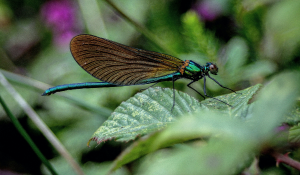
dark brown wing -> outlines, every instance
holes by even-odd
[[[172,73],[177,72],[183,64],[183,61],[175,57],[155,52],[138,49],[134,48],[115,42],[102,38],[90,35],[78,35],[73,38],[70,45],[71,53],[78,64],[91,75],[100,80],[118,85],[130,85],[137,84],[141,81],[150,78],[163,76]]]

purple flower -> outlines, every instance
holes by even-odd
[[[280,132],[287,131],[289,128],[290,127],[286,124],[283,124],[275,129],[277,130],[275,131]]]
[[[80,33],[81,29],[80,24],[76,21],[80,21],[77,19],[76,10],[77,12],[76,6],[72,1],[66,0],[54,0],[46,2],[42,7],[41,10],[41,14],[43,21],[46,25],[48,27],[49,27],[53,34],[54,39],[54,43],[60,46],[66,45],[67,44],[68,45],[71,39],[71,38]]]
[[[195,8],[194,8],[197,13],[201,16],[203,20],[208,21],[212,21],[216,19],[222,12],[223,9],[222,8],[219,4],[215,2],[215,1],[205,0],[198,3],[196,4]]]

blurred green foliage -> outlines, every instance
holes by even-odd
[[[273,158],[260,156],[263,151],[275,150],[284,153],[293,150],[290,156],[299,160],[299,142],[299,91],[298,86],[300,66],[299,58],[300,54],[300,1],[296,0],[285,1],[269,0],[254,1],[250,0],[200,0],[196,1],[164,0],[151,0],[111,1],[130,19],[145,27],[142,33],[151,32],[158,40],[139,33],[135,24],[130,22],[120,15],[105,1],[36,0],[32,1],[0,0],[0,68],[13,73],[24,75],[29,78],[54,85],[82,82],[98,81],[79,67],[73,59],[69,50],[69,42],[72,37],[81,33],[88,33],[134,47],[173,55],[183,60],[193,60],[202,65],[209,61],[218,64],[219,74],[213,77],[223,85],[237,91],[259,84],[263,84],[262,93],[257,99],[254,93],[246,109],[236,118],[247,118],[246,124],[240,121],[225,113],[219,114],[218,109],[209,109],[191,114],[182,113],[181,119],[188,115],[191,121],[203,127],[197,116],[212,127],[208,130],[200,131],[183,121],[176,122],[173,127],[178,129],[188,127],[204,139],[187,145],[178,143],[170,149],[164,149],[154,152],[115,172],[117,174],[142,173],[159,173],[162,166],[176,165],[187,159],[206,163],[204,159],[198,159],[192,155],[203,154],[209,156],[215,152],[220,154],[220,162],[225,162],[219,170],[238,173],[250,165],[255,154],[260,163],[251,167],[262,173],[276,173],[297,174],[291,167],[280,165],[277,169]],[[22,96],[38,113],[42,119],[52,130],[82,167],[86,174],[105,174],[123,158],[115,159],[130,143],[119,143],[112,141],[88,148],[86,144],[91,136],[118,106],[126,108],[130,101],[124,102],[146,86],[139,86],[77,90],[60,93],[47,97],[40,96],[45,89],[42,83],[36,85],[26,78],[22,78],[28,84],[7,76]],[[36,173],[31,169],[38,169],[39,173],[47,171],[36,158],[31,165],[18,157],[32,157],[33,153],[26,149],[12,150],[9,145],[19,145],[20,135],[11,133],[2,136],[3,142],[11,144],[2,144],[0,151],[1,156],[0,169],[29,173]],[[37,142],[44,139],[30,120],[24,114],[14,99],[0,85],[0,94],[14,114],[21,120]],[[41,152],[51,152],[48,158],[59,174],[73,174],[73,170],[55,150],[50,147],[48,142],[42,142],[40,146],[46,148]],[[170,140],[171,134],[166,139],[163,134],[170,132],[177,137],[185,137],[172,132],[168,126],[163,132],[155,132],[147,141],[162,142]],[[175,88],[201,101],[201,97],[186,86],[188,80],[180,80],[175,83]],[[212,81],[207,81],[208,94],[215,96],[230,93]],[[288,140],[282,144],[276,136],[275,128],[283,123],[287,123]],[[0,121],[2,132],[15,129],[7,122],[6,114],[0,108]],[[236,134],[225,134],[223,139],[216,138],[208,139],[211,135],[215,136],[222,133],[222,122],[230,127],[226,130]],[[98,108],[98,111],[84,110],[75,101],[80,101],[91,108]],[[192,85],[202,93],[203,81]],[[161,82],[159,86],[172,88],[172,82]],[[74,99],[68,100],[59,96],[66,93]],[[10,166],[12,162],[16,162],[20,169]],[[171,98],[164,98],[166,104],[172,102]],[[228,155],[220,153],[229,153],[236,149],[236,154]],[[189,173],[199,172],[194,166]],[[274,138],[276,144],[271,144],[270,138]],[[152,162],[163,161],[161,165]],[[168,116],[161,113],[161,118]],[[204,175],[210,170],[203,170]],[[142,143],[142,139],[134,144]],[[244,165],[236,165],[237,161]],[[238,153],[245,153],[242,157]],[[244,132],[241,126],[246,127]],[[137,109],[137,115],[141,115]]]

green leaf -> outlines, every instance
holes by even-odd
[[[284,116],[292,109],[296,102],[297,97],[300,95],[300,83],[299,81],[300,77],[300,73],[296,71],[288,72],[282,73],[272,79],[269,84],[266,85],[259,93],[257,98],[257,102],[254,103],[253,112],[253,120],[251,121],[253,125],[253,132],[258,132],[260,137],[271,137],[273,133],[275,127],[280,126],[283,121],[284,123]],[[262,129],[256,129],[260,127]]]
[[[232,93],[216,97],[214,97],[225,102],[233,106],[233,108],[229,107],[225,104],[218,101],[214,99],[210,98],[201,102],[201,104],[202,104],[211,110],[220,110],[224,112],[222,113],[227,113],[233,118],[246,118],[249,112],[249,106],[250,108],[249,102],[262,86],[261,83],[243,90],[236,93]]]
[[[217,60],[217,56],[218,44],[213,34],[212,34],[207,31],[205,31],[204,26],[199,17],[194,11],[188,11],[182,18],[182,22],[184,29],[184,33],[188,39],[192,49],[198,52],[204,54],[207,58],[208,56],[209,60],[215,61]]]
[[[169,89],[155,88],[150,88],[143,92],[136,95],[120,105],[93,135],[91,139],[100,143],[107,140],[115,139],[118,141],[129,141],[134,139],[138,136],[141,136],[164,128],[178,119],[179,117],[197,110],[202,111],[207,111],[216,110],[229,115],[233,118],[245,118],[248,113],[249,106],[248,103],[249,101],[257,91],[261,85],[256,85],[245,90],[217,97],[216,98],[232,105],[234,109],[227,105],[214,99],[207,99],[200,103],[192,97],[184,93],[175,90],[175,105],[173,111],[171,111],[173,103],[173,90]]]
[[[299,47],[300,35],[300,10],[299,12],[300,6],[300,1],[296,0],[292,0],[290,1],[281,1],[272,6],[266,15],[265,24],[265,42],[264,51],[266,56],[272,59],[277,59],[274,61],[280,63],[285,63],[293,59],[294,54],[298,52]]]
[[[295,125],[299,123],[300,123],[300,107],[298,106],[294,106],[293,109],[289,110],[287,114],[285,115],[284,122],[290,125]]]
[[[217,112],[213,111],[205,111],[201,112],[199,111],[195,113],[195,114],[183,117],[178,121],[171,125],[171,126],[160,132],[156,132],[141,138],[125,150],[114,162],[111,168],[111,172],[117,169],[123,165],[143,156],[158,149],[166,147],[189,140],[204,137],[216,136],[229,139],[229,140],[233,141],[232,146],[236,144],[236,140],[241,143],[238,145],[245,144],[247,148],[252,144],[251,150],[255,144],[256,146],[255,136],[251,136],[252,131],[244,122],[238,119],[232,119],[228,113],[225,114],[220,111]],[[245,159],[244,154],[240,155],[239,163],[243,163],[240,161]],[[230,153],[230,156],[233,156],[233,153]],[[232,150],[230,147],[231,151],[236,151]]]
[[[173,111],[171,111],[173,103],[173,91],[169,89],[164,89],[157,87],[159,88],[150,88],[141,93],[136,94],[135,96],[124,102],[117,108],[103,125],[96,131],[92,137],[92,140],[95,140],[99,143],[106,140],[115,138],[118,141],[128,141],[134,139],[139,135],[144,135],[151,132],[159,130],[165,127],[176,120],[180,116],[186,113],[194,111],[200,107],[200,103],[192,97],[186,94],[181,92],[175,91],[175,105]]]
[[[295,142],[299,143],[300,141],[300,124],[296,125],[298,126],[292,126],[294,127],[290,128],[289,133],[289,141],[291,142]]]
[[[241,79],[245,81],[247,81],[250,79],[254,79],[260,77],[265,77],[275,72],[276,70],[276,64],[272,62],[269,60],[259,60],[253,63],[243,67],[243,71],[241,73]]]
[[[247,60],[249,51],[248,50],[247,44],[245,40],[239,37],[234,37],[236,38],[231,39],[227,45],[225,51],[226,49],[225,56],[223,56],[227,59],[226,66],[226,70],[230,70],[230,72],[228,72],[232,78],[235,82],[239,81],[242,77],[242,75],[243,67]]]
[[[196,146],[190,147],[186,146],[182,148],[179,148],[171,150],[163,150],[147,156],[148,161],[144,161],[138,170],[137,174],[142,174],[149,175],[153,174],[174,175],[190,174],[205,175],[218,175],[222,174],[226,175],[233,174],[237,174],[241,173],[244,168],[249,166],[254,158],[254,154],[252,149],[255,145],[247,145],[248,141],[243,142],[238,140],[233,140],[226,138],[222,138],[218,139],[213,139],[208,142],[205,146]]]

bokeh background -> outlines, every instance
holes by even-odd
[[[20,0],[0,0],[0,65],[1,71],[23,97],[33,108],[64,145],[81,167],[86,174],[104,173],[111,163],[129,143],[119,143],[112,141],[108,141],[104,144],[98,145],[91,143],[91,149],[85,145],[91,136],[117,106],[147,86],[139,86],[76,90],[60,93],[47,97],[41,96],[42,92],[50,86],[72,83],[98,81],[83,70],[73,59],[69,50],[69,41],[76,35],[86,33],[105,38],[134,47],[169,54],[184,60],[191,59],[202,65],[209,61],[217,63],[219,70],[219,75],[213,77],[225,86],[235,90],[240,90],[259,83],[267,84],[269,79],[281,72],[288,70],[300,70],[300,1],[296,0],[285,1],[271,0],[138,0],[125,1],[117,0],[112,1],[78,0],[36,0],[32,1]],[[45,174],[49,173],[25,141],[17,131],[1,108],[0,113],[0,174]],[[45,138],[4,87],[0,84],[0,94],[26,130],[57,171],[62,174],[74,174],[73,170]],[[178,80],[175,85],[176,89],[183,91],[202,101],[201,97],[185,86],[190,81],[184,80]],[[207,85],[209,94],[216,96],[230,92],[221,88],[213,82],[208,81]],[[135,164],[131,164],[124,168],[117,170],[117,174],[127,174],[134,170]],[[202,92],[203,81],[199,81],[192,86]],[[272,169],[274,164],[262,163],[260,169]],[[172,82],[164,82],[157,85],[163,87],[172,87]]]

